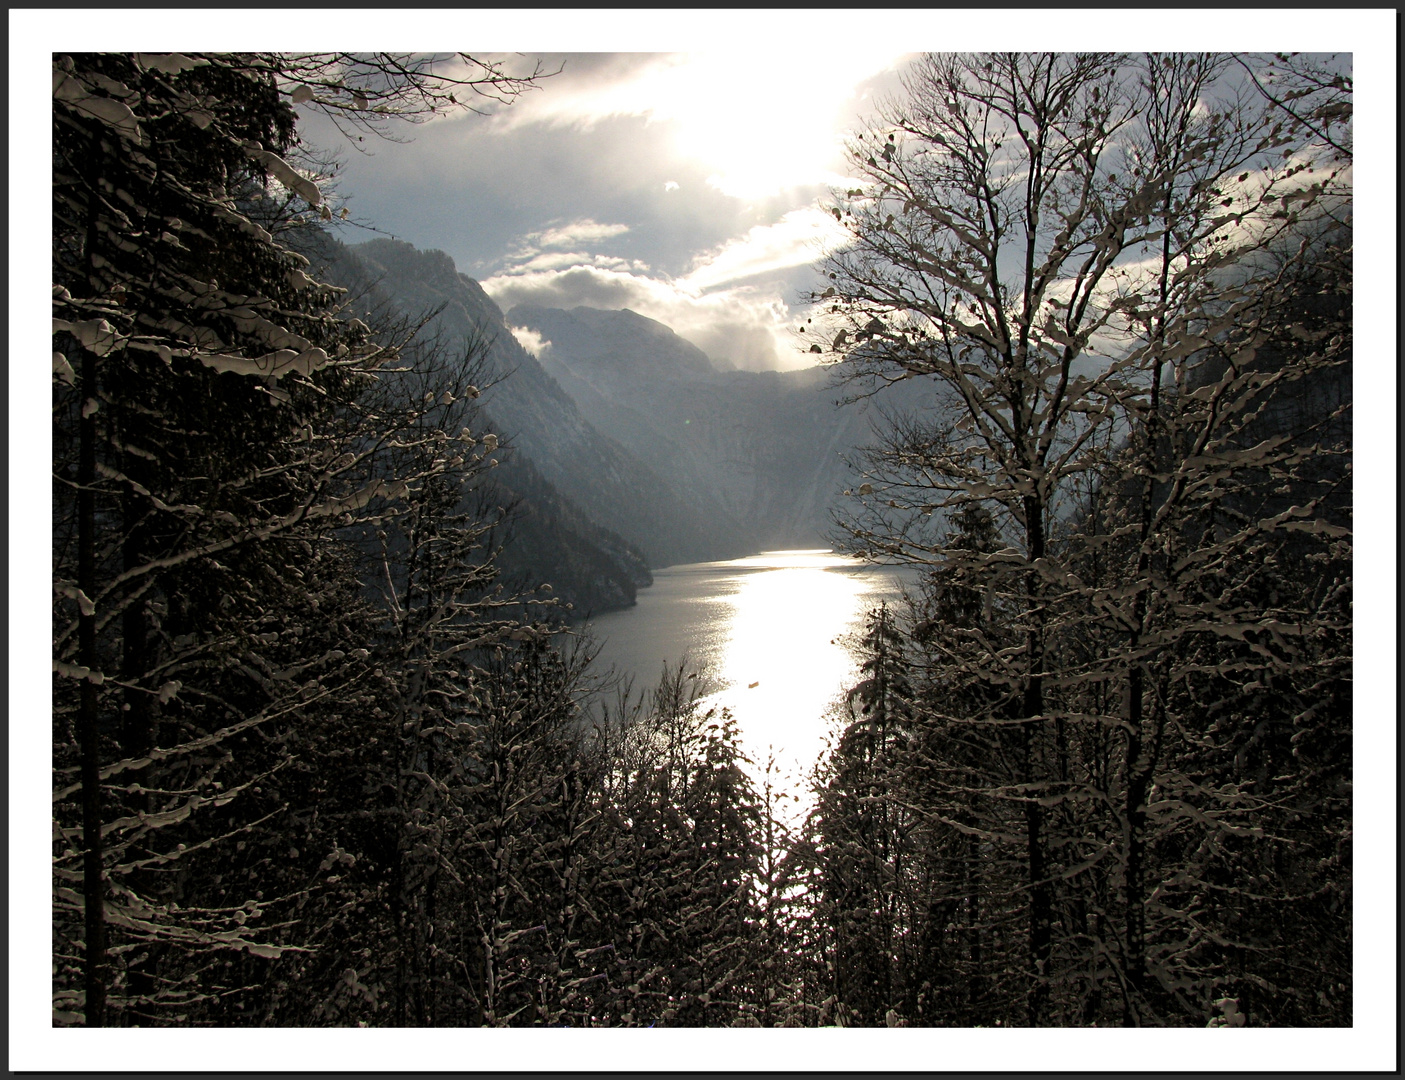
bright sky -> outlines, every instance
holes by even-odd
[[[409,144],[366,144],[345,154],[340,183],[356,220],[425,247],[443,248],[505,308],[524,301],[555,306],[627,307],[667,323],[718,360],[752,368],[800,366],[808,362],[791,334],[800,291],[815,281],[812,266],[824,245],[838,241],[837,223],[818,206],[833,185],[844,185],[842,137],[873,110],[877,96],[894,91],[905,55],[891,46],[860,45],[839,56],[831,49],[798,50],[792,55],[746,46],[685,53],[551,53],[507,58],[512,70],[528,71],[536,60],[559,73],[490,118],[463,115],[414,130]],[[330,126],[311,119],[306,130],[323,146],[340,143]],[[372,235],[354,226],[339,230],[349,242]]]

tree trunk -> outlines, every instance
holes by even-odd
[[[85,992],[85,1024],[93,1028],[105,1024],[107,959],[105,937],[101,786],[99,776],[98,719],[98,689],[93,674],[81,682],[78,731],[80,747],[80,778],[82,795],[83,881],[85,924],[84,978]],[[80,447],[78,477],[78,589],[89,601],[96,592],[95,503],[97,417],[87,402],[96,403],[96,356],[84,349],[81,382],[84,414],[80,421]],[[79,620],[80,664],[94,674],[98,671],[96,612],[86,602],[81,605]]]
[[[985,995],[985,984],[981,924],[980,891],[983,878],[980,862],[980,840],[974,832],[966,837],[967,848],[963,878],[963,887],[966,892],[966,913],[968,932],[970,972],[968,976],[968,1025],[974,1025],[979,1019],[979,1014]]]
[[[1133,669],[1130,681],[1131,704],[1129,721],[1131,725],[1126,751],[1127,779],[1124,810],[1126,819],[1124,842],[1125,858],[1125,895],[1124,962],[1128,988],[1124,1008],[1124,1026],[1141,1026],[1140,1010],[1144,1001],[1146,967],[1145,960],[1145,801],[1150,773],[1145,761],[1141,731],[1142,713],[1141,695],[1143,682],[1141,668]]]
[[[1144,714],[1145,673],[1136,656],[1147,619],[1148,599],[1144,586],[1135,597],[1133,627],[1129,642],[1128,703],[1128,734],[1125,762],[1126,770],[1124,860],[1125,893],[1124,962],[1128,987],[1124,1000],[1124,1026],[1141,1026],[1140,1010],[1144,1008],[1146,984],[1145,877],[1145,801],[1154,769],[1143,728]],[[1152,533],[1157,441],[1160,436],[1160,391],[1163,367],[1159,361],[1154,365],[1150,391],[1150,406],[1141,463],[1144,474],[1140,506],[1140,536],[1135,581],[1144,581],[1152,563],[1148,546]],[[1169,265],[1169,228],[1163,242],[1163,266]],[[1163,272],[1160,288],[1161,303],[1166,302],[1166,276]],[[1158,324],[1157,340],[1165,338],[1164,322]],[[1162,211],[1169,216],[1169,202]]]
[[[1051,887],[1048,880],[1043,833],[1044,808],[1032,793],[1027,793],[1024,806],[1027,841],[1027,880],[1030,892],[1029,946],[1033,980],[1028,995],[1028,1019],[1030,1026],[1042,1026],[1047,1020],[1048,988],[1048,963],[1051,953]],[[1031,614],[1039,622],[1030,627],[1027,638],[1028,666],[1022,709],[1026,722],[1020,725],[1024,782],[1029,785],[1037,783],[1035,736],[1044,711],[1042,671],[1043,665],[1042,616],[1038,613],[1040,584],[1037,573],[1032,572],[1027,576]],[[1025,498],[1026,534],[1030,562],[1044,558],[1043,503],[1036,497]]]
[[[1026,798],[1024,809],[1027,838],[1027,878],[1030,890],[1029,944],[1033,978],[1028,997],[1028,1017],[1030,1026],[1042,1026],[1047,1020],[1048,986],[1048,963],[1051,952],[1051,896],[1047,873],[1043,832],[1043,808],[1036,798]],[[1032,722],[1021,725],[1026,781],[1032,783],[1034,774],[1034,726]],[[1037,714],[1038,708],[1027,711]]]
[[[136,759],[148,755],[156,746],[156,714],[152,694],[139,685],[151,669],[146,617],[141,599],[130,600],[122,613],[121,628],[122,639],[123,719],[121,726],[122,756]],[[124,532],[123,571],[129,571],[142,564],[145,548],[141,519],[143,509],[134,494],[123,499]],[[150,1000],[155,991],[155,949],[149,949],[138,967],[130,959],[126,971],[130,1000],[135,1004],[143,1000]],[[133,771],[133,780],[142,790],[127,796],[127,805],[131,813],[150,813],[152,809],[153,765]],[[149,892],[158,876],[143,870],[134,870],[127,876],[127,885],[139,893]],[[129,1008],[121,1021],[130,1026],[138,1022],[135,1010]],[[124,461],[124,474],[135,479],[133,460]]]

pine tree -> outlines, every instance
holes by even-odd
[[[456,86],[475,85],[509,95],[525,85],[489,65],[476,76],[441,78],[419,64],[386,57],[102,54],[54,57],[55,901],[55,1021],[146,1023],[226,1015],[263,977],[262,964],[289,951],[291,916],[317,873],[273,872],[271,848],[289,847],[267,824],[286,814],[283,783],[296,759],[289,743],[361,697],[369,651],[343,648],[368,626],[348,561],[331,534],[407,492],[416,475],[374,476],[364,473],[366,431],[350,407],[393,351],[370,343],[365,325],[338,318],[338,295],[307,275],[307,259],[276,239],[290,223],[331,214],[316,183],[295,166],[297,102],[359,118],[373,96],[393,115],[425,116]],[[249,853],[240,874],[225,873],[228,848]],[[321,99],[299,82],[320,74],[330,80]]]
[[[222,792],[204,757],[212,746],[262,723],[306,694],[301,683],[230,686],[259,654],[257,612],[241,605],[237,582],[282,576],[269,540],[305,541],[338,504],[296,436],[323,408],[323,391],[284,388],[290,376],[312,377],[358,344],[332,317],[328,296],[301,277],[300,262],[241,214],[237,199],[270,168],[280,169],[292,134],[292,112],[271,83],[225,63],[182,57],[87,56],[55,58],[55,328],[56,514],[56,715],[59,776],[67,772],[68,729],[77,745],[83,825],[60,841],[59,880],[69,877],[64,858],[82,859],[85,1022],[105,1023],[109,923],[154,945],[259,948],[242,937],[243,913],[182,902],[179,867],[185,848],[157,830],[236,797],[242,788]],[[175,870],[176,894],[155,908],[129,887]],[[153,1006],[148,983],[131,1004],[142,1013]],[[168,991],[165,1000],[178,1005],[201,996],[197,992]],[[114,956],[141,958],[142,952],[114,943]],[[59,797],[55,814],[64,823],[68,796]],[[168,925],[161,910],[181,912]]]
[[[696,676],[679,669],[665,671],[658,685],[642,697],[621,703],[612,720],[595,861],[597,884],[591,903],[603,941],[595,948],[608,955],[612,970],[594,989],[593,1021],[643,1026],[752,1026],[760,1010],[757,891],[760,828],[757,799],[731,716],[700,707]]]

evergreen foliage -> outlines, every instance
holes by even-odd
[[[924,379],[951,410],[898,417],[866,456],[851,546],[923,568],[920,587],[869,615],[834,750],[816,771],[811,812],[792,830],[769,772],[747,759],[734,718],[705,701],[696,672],[665,668],[656,687],[606,703],[588,646],[570,643],[550,589],[499,573],[514,506],[494,471],[509,453],[477,404],[488,375],[482,341],[439,342],[413,320],[318,282],[308,257],[331,210],[298,139],[294,102],[323,110],[353,135],[532,86],[472,57],[103,54],[54,56],[53,1022],[91,1026],[653,1026],[1338,1025],[1351,1023],[1351,351],[1350,78],[1284,57],[1274,79],[1226,90],[1227,56],[926,56],[911,72],[904,101],[851,148],[864,183],[835,207],[853,242],[829,258],[833,358],[857,385]]]

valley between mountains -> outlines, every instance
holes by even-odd
[[[368,312],[392,309],[411,321],[428,320],[422,332],[450,355],[481,362],[491,381],[483,396],[486,425],[507,449],[493,478],[499,500],[516,505],[501,563],[509,589],[548,581],[576,616],[630,606],[655,569],[787,547],[828,547],[835,528],[834,512],[852,475],[848,458],[870,435],[874,401],[843,402],[846,391],[832,386],[825,368],[757,372],[727,369],[663,324],[631,311],[517,306],[505,315],[476,281],[458,271],[449,255],[385,237],[348,246],[323,235],[317,252],[328,280],[346,289],[353,305]],[[543,342],[537,357],[520,343],[515,329]]]

